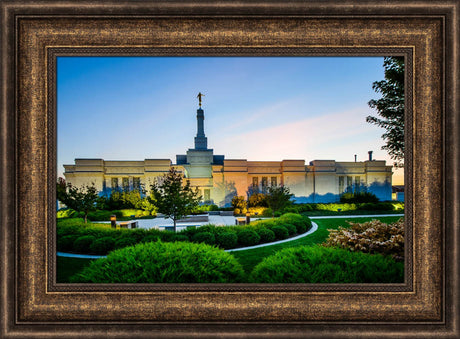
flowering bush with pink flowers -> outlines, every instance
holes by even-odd
[[[397,261],[402,261],[404,258],[404,222],[402,218],[396,222],[391,224],[387,224],[377,220],[361,223],[347,222],[351,227],[340,227],[336,230],[329,230],[329,237],[323,245],[327,247],[338,247],[354,251],[360,251],[366,253],[377,253],[393,257]]]

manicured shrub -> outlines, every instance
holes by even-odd
[[[281,240],[286,239],[289,237],[288,230],[283,226],[274,226],[270,229],[274,232],[276,239],[277,240]]]
[[[73,247],[75,252],[80,253],[88,253],[91,245],[96,239],[94,236],[89,235],[85,235],[77,238],[74,242]]]
[[[119,218],[123,217],[123,212],[120,210],[114,210],[110,212],[115,215],[116,215],[117,218]]]
[[[367,253],[379,253],[385,255],[391,256],[396,260],[401,262],[404,258],[404,223],[402,218],[397,223],[387,224],[377,220],[361,223],[357,223],[347,222],[351,227],[340,227],[335,230],[329,230],[329,237],[323,245],[329,247],[338,247],[354,251],[359,251]]]
[[[257,230],[258,235],[259,233],[260,238],[260,242],[263,243],[273,242],[275,239],[275,234],[272,230],[265,228],[261,228]]]
[[[219,209],[219,207],[217,205],[213,204],[203,204],[205,205],[200,205],[195,207],[192,212],[193,213],[201,213],[211,211],[218,211]]]
[[[214,247],[204,244],[196,244],[181,242],[171,243],[156,242],[140,244],[111,252],[107,257],[94,261],[80,273],[71,278],[71,282],[104,283],[230,283],[241,282],[244,277],[244,272],[240,264],[232,255]]]
[[[88,213],[88,219],[92,221],[109,221],[112,214],[112,212],[111,211],[97,210],[99,211],[95,211]]]
[[[204,225],[196,228],[196,233],[207,232],[214,234],[216,233],[216,226],[211,224],[206,224],[208,225]]]
[[[265,217],[272,217],[273,215],[273,210],[270,208],[265,208],[262,213],[262,216]]]
[[[111,237],[102,237],[104,238],[97,239],[91,244],[89,249],[91,253],[100,254],[106,254],[114,248],[115,242],[113,238]]]
[[[223,248],[224,249],[229,249],[234,248],[237,246],[238,238],[236,233],[232,232],[224,232],[217,234],[216,241],[219,247]]]
[[[237,233],[238,240],[238,244],[242,246],[250,246],[257,245],[260,241],[260,237],[254,230],[250,229],[244,229]]]
[[[306,232],[307,230],[306,222],[301,222],[303,223],[299,223],[295,224],[296,230],[298,234],[302,234]],[[310,226],[309,229],[311,226],[310,224]]]
[[[283,212],[286,213],[299,213],[299,209],[297,207],[293,206],[289,206],[289,207],[284,208]]]
[[[376,195],[370,192],[358,192],[354,193],[345,193],[341,195],[340,200],[341,203],[375,203],[379,202],[379,200]]]
[[[403,263],[397,263],[391,258],[378,255],[372,255],[359,252],[352,252],[342,249],[313,246],[311,247],[304,247],[286,248],[265,259],[254,268],[249,278],[250,282],[265,283],[401,283],[404,279],[404,270]]]
[[[292,224],[286,223],[282,225],[287,229],[288,233],[288,234],[290,237],[296,234],[297,232],[296,226],[292,225],[294,224]]]
[[[78,235],[65,235],[67,236],[57,237],[57,243],[56,243],[58,252],[59,251],[66,252],[70,251],[71,253],[73,250],[73,244],[76,239],[77,239]]]
[[[150,235],[146,235],[142,241],[144,243],[149,242],[153,242],[158,241],[160,237],[158,235],[148,234]]]
[[[176,234],[174,238],[174,241],[183,241],[187,242],[190,241],[189,237],[187,235],[183,234]]]
[[[215,237],[213,233],[209,232],[200,232],[198,233],[197,233],[192,237],[192,241],[196,243],[205,243],[211,245],[215,244]]]
[[[114,248],[115,249],[119,249],[134,245],[135,243],[136,245],[137,241],[135,238],[129,237],[122,237],[115,241]]]

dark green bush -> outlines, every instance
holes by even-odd
[[[250,276],[250,281],[260,283],[400,283],[404,281],[404,270],[403,263],[397,263],[393,259],[379,255],[373,255],[334,248],[327,248],[319,246],[301,247],[284,249],[265,259],[255,267]]]
[[[69,251],[72,252],[73,250],[73,244],[76,239],[77,239],[78,235],[72,234],[74,235],[67,235],[60,237],[57,238],[57,250],[60,251],[65,252]]]
[[[80,273],[71,278],[71,282],[104,283],[233,283],[243,281],[244,272],[241,266],[232,255],[221,250],[205,244],[196,244],[181,242],[171,243],[156,242],[141,244],[111,252],[107,257],[94,261]]]
[[[238,244],[242,246],[250,246],[257,245],[260,241],[260,237],[254,230],[250,229],[244,229],[237,233],[238,240]]]
[[[298,234],[302,234],[306,232],[307,231],[307,227],[305,222],[301,222],[303,223],[298,223],[294,225],[296,228],[296,230]],[[310,226],[309,229],[311,226],[310,224]]]
[[[174,241],[186,241],[186,242],[190,241],[189,237],[187,235],[183,234],[176,234],[174,238],[173,237]]]
[[[119,249],[134,245],[138,242],[137,241],[135,238],[129,237],[122,237],[115,241],[114,248],[115,249]]]
[[[211,224],[207,224],[196,228],[196,233],[208,232],[214,234],[216,233],[216,226]]]
[[[340,196],[340,202],[343,203],[375,203],[379,202],[379,200],[376,195],[370,192],[358,192],[354,193],[345,193]]]
[[[270,208],[268,207],[264,209],[262,213],[262,216],[265,217],[272,217],[273,215],[273,210]]]
[[[88,253],[91,245],[96,239],[94,236],[89,235],[85,235],[77,238],[74,242],[73,247],[75,252],[80,253]]]
[[[274,226],[270,229],[274,232],[276,239],[277,240],[281,240],[286,239],[289,237],[288,230],[283,226]]]
[[[148,234],[150,235],[146,235],[143,239],[142,241],[143,243],[150,242],[154,242],[159,240],[159,236],[158,235]]]
[[[112,214],[112,212],[110,211],[99,210],[92,212],[88,213],[88,219],[92,221],[109,221]]]
[[[193,235],[192,240],[193,242],[198,243],[205,243],[211,245],[215,244],[215,237],[213,233],[209,232],[200,232]]]
[[[284,213],[299,213],[299,209],[297,207],[293,206],[290,206],[283,209]]]
[[[288,213],[283,215],[279,218],[279,222],[284,226],[285,224],[283,223],[293,224],[296,228],[296,233],[300,234],[305,232],[311,228],[311,220],[307,217],[299,215],[299,214]],[[291,234],[291,232],[288,233]]]
[[[282,225],[288,230],[288,234],[290,237],[296,234],[297,232],[296,226],[295,226],[292,224],[286,223]]]
[[[106,254],[114,248],[115,242],[113,238],[111,237],[102,237],[104,238],[96,239],[90,246],[90,252],[96,254]]]
[[[271,230],[264,227],[257,230],[257,232],[260,237],[260,242],[263,243],[273,242],[275,239],[275,233]]]
[[[237,246],[238,238],[236,233],[232,232],[222,232],[218,234],[217,233],[216,241],[220,248],[229,249],[233,248]]]

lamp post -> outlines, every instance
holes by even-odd
[[[110,216],[111,226],[112,228],[116,228],[116,215],[112,215]]]
[[[249,194],[249,190],[247,193],[247,204],[246,219],[246,224],[247,226],[250,222],[249,204],[249,199],[250,195]]]

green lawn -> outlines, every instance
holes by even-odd
[[[292,241],[283,243],[249,250],[230,252],[242,265],[246,273],[250,273],[255,266],[266,257],[271,255],[280,250],[286,248],[301,246],[310,246],[324,242],[327,238],[329,233],[326,229],[336,229],[340,226],[348,226],[346,220],[361,223],[375,219],[381,220],[382,222],[391,223],[400,219],[402,217],[397,216],[393,217],[368,217],[353,218],[317,219],[311,220],[317,224],[319,229],[309,236]]]
[[[271,255],[280,250],[285,248],[301,246],[310,246],[324,242],[328,236],[328,229],[336,229],[340,226],[348,226],[347,220],[360,223],[376,219],[380,220],[387,223],[392,223],[402,218],[398,216],[390,217],[371,217],[323,219],[314,219],[313,221],[318,224],[318,230],[312,234],[303,238],[275,245],[267,246],[250,250],[231,252],[242,265],[246,273],[250,273],[253,268],[266,257]],[[57,256],[57,283],[65,283],[69,282],[69,277],[81,271],[86,266],[95,259],[70,258]]]

